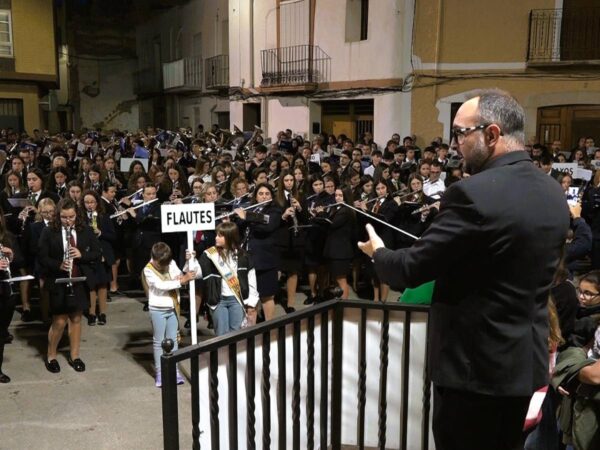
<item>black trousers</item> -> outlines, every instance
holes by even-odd
[[[530,399],[529,397],[497,397],[435,386],[434,391],[433,424],[433,433],[437,450],[522,450],[524,441],[523,426]]]

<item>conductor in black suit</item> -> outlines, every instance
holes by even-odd
[[[436,281],[430,313],[429,330],[429,372],[434,385],[433,429],[437,449],[522,449],[522,431],[527,408],[533,392],[548,384],[548,297],[569,224],[569,212],[564,195],[558,184],[535,167],[524,149],[524,113],[522,108],[508,93],[493,90],[481,92],[460,106],[453,124],[453,136],[472,176],[451,185],[442,198],[440,210],[430,227],[412,247],[395,251],[387,249],[372,227],[368,226],[370,240],[358,246],[374,260],[376,270],[381,279],[397,288],[415,287],[432,280]]]

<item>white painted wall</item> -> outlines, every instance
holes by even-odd
[[[134,102],[136,98],[133,92],[133,80],[132,75],[137,66],[135,60],[121,61],[111,61],[103,62],[78,59],[79,75],[80,107],[81,123],[82,127],[94,127],[98,124],[104,122],[103,128],[108,129],[135,130],[139,129],[139,115],[137,103],[129,106],[128,111],[119,114],[112,120],[105,122],[119,106],[128,103]],[[96,97],[92,97],[83,92],[84,86],[97,86],[100,92]]]
[[[367,40],[356,42],[345,42],[346,36],[346,2],[338,0],[321,0],[316,3],[315,32],[315,43],[331,57],[331,81],[338,81],[401,78],[409,68],[403,67],[403,47],[410,44],[410,40],[405,42],[406,35],[404,31],[406,26],[405,20],[407,12],[412,15],[412,10],[405,5],[413,2],[406,0],[379,0],[369,2],[369,12]]]
[[[309,111],[307,99],[302,97],[281,97],[279,98],[270,98],[268,101],[268,115],[269,119],[268,130],[268,135],[275,143],[278,132],[289,128],[296,134],[304,134],[309,132]]]
[[[411,98],[410,93],[404,93],[399,92],[382,95],[374,96],[374,141],[383,148],[394,133],[399,133],[402,137],[410,134]]]

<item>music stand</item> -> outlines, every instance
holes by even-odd
[[[83,276],[79,277],[65,278],[58,278],[55,280],[55,284],[71,284],[73,283],[86,281],[87,277]]]
[[[27,198],[9,198],[7,199],[10,205],[15,208],[24,208],[31,205],[30,200]]]
[[[22,281],[33,280],[35,277],[31,275],[27,275],[23,276],[18,276],[0,280],[0,282],[10,282],[8,283],[14,282],[18,282]]]

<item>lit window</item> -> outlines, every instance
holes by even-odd
[[[0,57],[13,57],[12,27],[11,26],[11,14],[9,10],[0,10]]]

